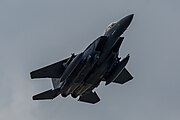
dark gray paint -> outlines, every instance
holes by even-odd
[[[121,37],[124,32],[130,24],[133,18],[134,14],[131,14],[114,23],[109,25],[104,35],[99,37],[95,40],[82,52],[80,54],[74,55],[74,53],[68,58],[42,68],[32,71],[30,75],[32,79],[43,78],[52,78],[53,89],[47,90],[49,91],[42,92],[34,96],[33,95],[33,100],[47,100],[56,98],[60,93],[63,98],[70,95],[75,98],[79,97],[78,101],[86,102],[95,104],[101,100],[96,93],[92,91],[99,86],[102,81],[106,81],[105,85],[109,85],[111,83],[116,83],[123,84],[133,79],[132,75],[127,71],[126,66],[129,60],[129,53],[124,59],[120,60],[119,53],[120,46],[124,38]]]
[[[180,49],[179,44],[180,15],[179,0],[153,0],[149,1],[139,0],[132,1],[126,0],[97,1],[97,0],[86,1],[82,0],[70,1],[61,1],[57,0],[49,1],[45,0],[41,1],[33,0],[29,1],[15,0],[1,0],[0,5],[0,13],[1,17],[0,22],[0,53],[1,57],[0,61],[0,76],[1,74],[0,89],[1,98],[0,101],[0,119],[29,120],[37,120],[41,119],[46,120],[52,119],[53,120],[63,119],[70,120],[75,118],[81,120],[103,119],[144,120],[150,120],[154,119],[163,120],[178,120],[180,117],[180,97],[179,93],[180,89],[179,72],[180,65],[179,63],[180,59],[179,54]],[[98,36],[99,36],[108,24],[132,12],[136,15],[131,26],[125,34],[126,38],[121,49],[121,54],[125,55],[131,52],[131,59],[128,66],[134,76],[134,80],[123,86],[115,85],[111,85],[105,88],[103,84],[97,91],[104,101],[94,106],[87,105],[82,103],[74,102],[72,98],[62,99],[58,98],[51,102],[35,102],[31,100],[31,95],[50,87],[48,80],[34,82],[30,80],[29,72],[38,66],[40,67],[47,64],[55,62],[65,57],[73,51],[77,53],[82,50]],[[118,94],[112,94],[113,91],[118,91]],[[68,114],[70,111],[71,115]]]

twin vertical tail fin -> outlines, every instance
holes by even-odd
[[[60,87],[61,83],[62,83],[60,78],[53,78],[51,79],[54,90],[55,89],[56,89]]]

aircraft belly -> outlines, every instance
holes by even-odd
[[[109,70],[107,69],[110,69],[115,62],[116,61],[115,56],[114,54],[111,54],[108,58],[103,60],[103,63],[102,63],[97,67],[94,68],[93,71],[92,70],[88,77],[86,77],[85,81],[84,79],[84,83],[81,87],[77,87],[79,88],[75,90],[74,93],[79,94],[77,95],[81,95],[83,94],[87,91],[92,90],[96,87],[97,87],[107,71]],[[112,63],[113,61],[113,64],[110,64],[108,63]]]
[[[102,61],[103,61],[99,66],[95,68],[88,78],[87,77],[86,83],[90,84],[94,84],[98,81],[102,79],[104,75],[111,67],[115,62],[116,60],[116,55],[114,54],[110,54],[110,55],[108,58],[104,58]],[[99,59],[101,60],[101,58]]]
[[[79,72],[76,76],[73,82],[78,83],[82,82],[88,74],[93,68],[95,64],[95,60],[94,62],[91,62],[89,59]]]
[[[91,70],[95,64],[96,61],[91,62],[90,59],[86,59],[88,60],[84,60],[81,64],[80,63],[68,78],[67,78],[62,89],[63,89],[62,91],[68,95],[72,93],[78,88],[82,86],[82,83],[84,83],[83,81],[88,74]]]
[[[87,91],[90,87],[91,89],[92,84],[82,84],[76,88],[73,92],[72,94],[76,96],[82,95],[85,91],[86,93],[86,89]]]
[[[77,95],[82,95],[83,94],[90,89],[93,90],[95,87],[98,82],[99,84],[99,80],[100,81],[103,74],[106,70],[104,66],[103,67],[99,66],[99,69],[95,68],[93,72],[85,79],[87,80],[84,80],[84,83],[76,89],[73,93]]]
[[[129,54],[127,57],[120,61],[120,58],[118,56],[120,47],[123,40],[121,36],[130,24],[133,18],[133,14],[131,14],[118,21],[113,23],[109,25],[107,30],[105,31],[104,35],[99,37],[94,41],[82,52],[76,55],[74,54],[70,57],[55,63],[39,69],[31,72],[30,75],[32,79],[37,78],[52,78],[53,88],[44,92],[42,92],[34,96],[33,95],[33,100],[43,100],[52,99],[56,98],[60,93],[62,97],[67,97],[70,93],[73,98],[79,97],[78,101],[90,103],[94,104],[100,101],[100,99],[96,93],[93,89],[99,86],[101,81],[106,81],[106,86],[112,82],[116,83],[123,84],[134,78],[125,68],[127,64],[129,59]]]

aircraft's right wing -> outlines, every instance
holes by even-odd
[[[63,60],[58,62],[45,67],[39,69],[31,72],[30,74],[32,79],[37,78],[60,78],[65,69],[65,66],[64,68],[63,63],[66,63],[69,58],[67,58]]]

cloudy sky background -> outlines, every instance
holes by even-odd
[[[180,38],[179,40],[180,32],[180,0],[100,0],[78,0],[74,1],[64,0],[1,0],[0,3],[0,97],[0,120],[8,120],[12,119],[17,120],[91,120],[111,119],[116,120],[180,120],[180,81],[179,77],[180,73]],[[127,67],[134,77],[132,81],[124,85],[111,84],[105,88],[103,84],[96,90],[102,100],[98,104],[94,105],[78,102],[70,97],[66,99],[59,97],[52,101],[32,101],[31,96],[45,90],[53,87],[49,79],[35,80],[31,80],[29,73],[33,70],[58,61],[69,56],[73,52],[77,53],[83,50],[94,40],[103,33],[107,25],[114,21],[116,21],[131,13],[136,14],[130,26],[123,36],[125,37],[120,53],[122,57],[130,53],[131,57]]]

